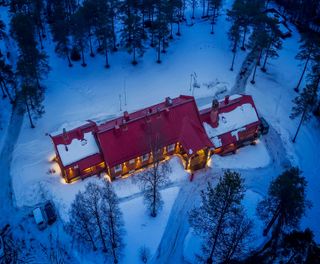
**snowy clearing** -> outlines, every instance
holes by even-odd
[[[139,258],[139,250],[142,246],[146,246],[150,251],[152,257],[156,250],[160,241],[168,220],[172,206],[178,193],[179,189],[178,187],[174,187],[161,191],[164,202],[163,208],[156,218],[150,217],[147,212],[142,197],[141,197],[119,204],[124,216],[125,226],[127,233],[125,237],[125,256],[122,263],[132,264],[133,263],[140,263]]]

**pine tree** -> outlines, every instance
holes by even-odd
[[[104,228],[103,220],[103,216],[101,212],[101,208],[102,192],[101,188],[98,184],[94,183],[88,183],[84,192],[84,197],[87,208],[88,211],[91,216],[92,220],[97,231],[97,238],[100,242],[101,243],[103,252],[108,252],[107,245],[107,235]]]
[[[87,200],[82,192],[78,192],[71,206],[69,213],[69,221],[66,225],[66,230],[72,237],[75,241],[84,243],[91,247],[93,251],[97,251],[96,238],[96,228],[92,216],[89,212],[88,207]]]
[[[202,258],[208,264],[223,262],[229,263],[232,258],[242,252],[243,246],[252,226],[251,221],[246,218],[244,214],[244,208],[240,205],[245,193],[244,182],[239,173],[226,171],[214,188],[208,183],[207,188],[201,192],[201,203],[199,208],[195,208],[190,212],[189,221],[194,231],[205,240],[202,246],[204,255]]]
[[[166,42],[166,37],[167,37],[169,33],[168,26],[169,22],[168,20],[168,16],[166,12],[167,10],[167,2],[163,0],[157,0],[156,3],[156,19],[154,25],[155,23],[155,35],[157,39],[157,63],[161,63],[161,56],[160,58],[161,50],[161,44],[162,46],[163,51],[165,50]]]
[[[237,22],[235,20],[235,22],[231,27],[228,33],[229,39],[231,40],[232,44],[231,43],[232,47],[233,56],[231,65],[230,70],[233,71],[234,67],[235,60],[238,48],[239,48],[240,39],[241,29]]]
[[[74,46],[79,48],[81,52],[82,63],[81,65],[86,68],[87,64],[85,61],[85,50],[88,45],[88,40],[90,35],[90,31],[85,20],[84,11],[82,7],[81,7],[72,15],[71,20],[71,33],[73,38],[74,44]]]
[[[266,68],[267,60],[270,58],[275,58],[279,57],[278,50],[280,50],[282,47],[282,40],[281,40],[279,27],[275,20],[270,19],[268,25],[270,28],[270,39],[268,43],[268,45],[266,49],[264,61],[263,65],[261,69],[264,72],[266,72]]]
[[[305,33],[307,34],[303,34],[301,40],[300,39],[301,44],[299,48],[300,50],[296,57],[299,60],[305,63],[304,64],[303,70],[300,77],[297,85],[294,90],[298,92],[302,81],[308,66],[309,62],[311,61],[313,62],[320,54],[319,48],[320,42],[319,38],[313,33],[308,33],[310,34]]]
[[[72,64],[70,58],[70,42],[69,38],[70,32],[70,20],[67,14],[67,9],[65,5],[64,6],[64,1],[56,0],[51,1],[50,9],[52,12],[51,17],[48,17],[49,20],[51,20],[50,26],[54,42],[56,42],[55,51],[58,55],[67,59],[68,61],[68,66],[72,68]]]
[[[47,55],[42,51],[41,53],[37,48],[37,43],[34,36],[35,32],[33,21],[27,14],[19,13],[12,17],[11,24],[11,34],[18,44],[19,50],[19,57],[16,68],[17,72],[16,71],[21,87],[19,91],[17,91],[17,102],[22,112],[27,111],[29,118],[31,127],[35,128],[32,119],[32,112],[36,119],[44,113],[44,108],[42,104],[44,97],[44,87],[39,83],[49,72],[50,68],[47,62]]]
[[[118,264],[123,248],[123,244],[124,224],[122,214],[119,207],[119,201],[110,182],[106,181],[102,189],[102,196],[100,206],[100,210],[101,212],[104,231],[107,237],[109,247],[112,254],[113,262]]]
[[[130,1],[125,1],[123,7],[121,7],[125,10],[122,18],[124,27],[123,27],[121,35],[121,41],[128,51],[128,52],[133,54],[132,64],[135,65],[137,64],[136,55],[137,51],[141,57],[145,50],[144,43],[146,36],[145,32],[144,27],[141,20],[141,14],[139,13],[138,4],[134,2]]]
[[[208,0],[210,1],[209,3],[211,7],[212,11],[211,32],[212,35],[214,32],[214,26],[216,22],[216,18],[218,17],[219,9],[221,8],[222,4],[222,0]]]
[[[316,105],[317,101],[317,92],[319,83],[317,82],[312,82],[314,83],[307,84],[305,89],[304,87],[303,91],[293,100],[294,105],[290,116],[291,119],[294,119],[300,116],[300,119],[299,124],[294,137],[292,141],[295,142],[298,134],[300,130],[302,124],[308,121],[309,121],[312,116],[312,112]]]
[[[97,0],[96,2],[95,0],[97,10],[96,17],[95,35],[98,40],[100,44],[99,49],[100,52],[105,54],[105,67],[108,68],[110,67],[108,54],[110,49],[114,48],[114,38],[113,33],[114,35],[112,20],[113,22],[113,11],[106,0]]]
[[[275,179],[270,184],[266,198],[259,202],[257,208],[257,212],[260,218],[266,223],[266,227],[264,230],[263,235],[267,235],[270,229],[273,227],[273,237],[275,240],[275,245],[276,247],[279,235],[283,234],[285,230],[287,231],[298,227],[301,219],[305,212],[305,211],[310,205],[309,201],[306,200],[306,196],[305,189],[307,185],[305,178],[301,174],[301,172],[298,168],[294,167],[285,171]]]

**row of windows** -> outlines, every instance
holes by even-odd
[[[144,162],[148,160],[149,160],[150,154],[148,153],[141,156],[141,161]],[[175,148],[175,144],[172,144],[167,146],[167,152],[171,152],[174,151]],[[115,173],[117,173],[121,171],[122,171],[122,164],[120,164],[115,166]],[[129,164],[131,165],[135,164],[136,160],[137,159],[131,159],[130,161],[129,159]]]

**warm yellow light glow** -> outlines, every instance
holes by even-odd
[[[109,174],[108,176],[107,172],[104,176],[104,177],[107,181],[112,182],[112,180],[110,176]]]

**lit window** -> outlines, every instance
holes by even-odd
[[[129,164],[134,164],[135,163],[135,159],[131,159],[129,162]]]
[[[142,156],[142,160],[143,162],[148,160],[149,158],[149,154],[145,154]]]
[[[120,165],[116,165],[115,168],[115,173],[122,171],[122,168],[121,163]]]
[[[170,152],[174,151],[175,147],[175,144],[172,144],[167,147],[167,151]]]

